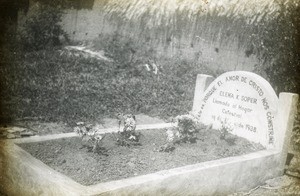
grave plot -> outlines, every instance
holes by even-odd
[[[278,98],[269,83],[259,76],[252,73],[239,71],[225,73],[213,81],[203,94],[195,92],[195,96],[199,96],[200,102],[194,102],[198,109],[194,111],[200,122],[211,128],[205,128],[205,135],[199,135],[199,138],[206,136],[208,141],[214,144],[206,148],[207,152],[215,147],[221,155],[227,154],[217,147],[221,144],[222,148],[229,144],[225,139],[227,135],[235,135],[253,143],[259,143],[267,150],[250,151],[243,155],[231,153],[226,157],[222,156],[215,159],[205,159],[201,162],[194,162],[194,158],[185,155],[191,154],[199,154],[196,160],[206,149],[199,140],[194,144],[182,144],[171,153],[176,154],[176,150],[181,151],[177,158],[188,159],[183,165],[176,165],[174,160],[168,160],[169,153],[163,152],[156,153],[164,156],[151,160],[151,152],[142,150],[148,145],[154,147],[152,140],[163,139],[164,132],[162,128],[169,128],[168,124],[151,127],[143,126],[150,135],[156,132],[161,132],[152,139],[149,135],[146,144],[120,154],[116,155],[115,160],[128,152],[133,156],[121,163],[127,167],[134,167],[139,168],[138,163],[144,161],[151,165],[155,165],[155,159],[164,158],[165,162],[172,162],[173,166],[166,164],[164,168],[147,172],[143,165],[139,171],[130,170],[133,175],[127,175],[125,179],[117,178],[94,184],[98,180],[92,179],[87,185],[80,184],[61,173],[54,170],[40,161],[34,158],[27,152],[11,142],[6,141],[4,152],[5,161],[3,165],[7,173],[2,178],[4,182],[12,185],[13,189],[7,191],[13,194],[32,195],[40,194],[55,195],[141,195],[164,195],[168,194],[189,195],[201,195],[225,194],[248,190],[262,183],[266,180],[283,174],[290,134],[292,127],[298,95],[282,92]],[[47,148],[54,154],[59,154],[62,148],[52,147],[60,144],[73,150],[71,156],[78,160],[90,159],[78,153],[75,133],[66,135],[15,140],[16,143],[29,143],[20,145],[33,154],[41,154],[39,158],[48,153]],[[42,146],[41,151],[30,150],[30,142],[43,141],[32,145]],[[90,171],[82,170],[80,165],[78,173],[101,173],[97,167]],[[66,159],[58,163],[49,160],[58,166],[67,163]],[[48,140],[68,137],[69,139],[57,141],[44,141]],[[218,141],[209,138],[214,136],[227,145],[224,146]],[[139,154],[147,158],[139,161]],[[227,149],[234,149],[234,145],[229,145]],[[95,161],[92,154],[89,162]],[[107,146],[108,151],[116,149]],[[116,166],[115,174],[120,167],[120,166]],[[237,148],[243,152],[243,147]],[[68,142],[70,146],[62,144]],[[205,88],[196,86],[196,89]],[[62,156],[67,158],[67,154]],[[71,170],[75,169],[69,166]]]
[[[175,144],[171,152],[165,152],[161,151],[161,147],[166,144],[167,138],[166,129],[161,129],[145,130],[141,131],[142,135],[140,141],[140,145],[127,147],[117,145],[115,137],[110,133],[108,133],[101,144],[101,148],[99,153],[95,153],[88,149],[82,146],[81,141],[79,137],[67,138],[42,142],[28,143],[19,145],[33,156],[54,169],[68,176],[83,185],[90,185],[108,181],[124,179],[130,177],[147,174],[159,171],[218,159],[226,157],[236,156],[265,149],[261,145],[250,142],[243,138],[231,135],[227,135],[228,138],[222,138],[221,132],[217,130],[207,130],[203,127],[196,135],[197,138],[195,143],[185,143]]]

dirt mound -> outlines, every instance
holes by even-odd
[[[139,175],[147,174],[159,171],[221,158],[240,155],[264,149],[261,145],[251,143],[245,139],[233,136],[231,138],[235,137],[234,142],[220,139],[221,135],[219,131],[213,130],[203,131],[197,134],[197,139],[195,143],[183,143],[175,145],[175,150],[169,153],[163,152],[159,152],[160,147],[166,143],[167,136],[165,128],[158,130],[145,130],[141,132],[143,134],[140,141],[142,145],[127,147],[117,145],[113,134],[107,134],[101,146],[102,149],[100,154],[89,152],[89,150],[81,145],[81,141],[79,137],[64,139],[54,140],[43,142],[24,144],[19,145],[35,157],[56,170],[70,177],[81,184],[88,185],[131,177]]]

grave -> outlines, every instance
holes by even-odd
[[[199,195],[226,194],[248,190],[262,183],[266,180],[283,174],[284,166],[287,154],[287,147],[292,129],[298,95],[289,93],[281,93],[278,98],[270,84],[260,76],[247,72],[240,71],[225,73],[217,78],[210,84],[212,77],[205,75],[198,75],[195,90],[193,109],[203,123],[217,128],[221,128],[252,141],[257,142],[265,146],[266,150],[235,157],[230,157],[162,171],[126,179],[101,183],[89,186],[84,186],[63,175],[47,166],[16,145],[16,143],[35,142],[77,136],[73,133],[1,141],[2,150],[1,154],[4,174],[1,178],[1,185],[9,193],[13,195],[103,195],[164,195],[168,194],[185,195]],[[146,125],[138,127],[138,129],[147,129],[167,127],[171,124],[160,124],[158,125]],[[106,129],[107,133],[114,130]]]
[[[197,103],[200,107],[193,111],[198,113],[201,122],[207,125],[211,124],[215,129],[219,129],[223,128],[236,135],[247,138],[250,141],[262,144],[265,148],[270,148],[274,147],[274,118],[277,112],[278,98],[273,89],[267,81],[255,74],[248,72],[237,71],[226,73],[217,78],[214,82],[212,82],[202,96],[202,103]]]

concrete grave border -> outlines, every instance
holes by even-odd
[[[180,195],[198,195],[227,194],[235,192],[248,190],[262,183],[266,180],[283,174],[284,167],[287,154],[287,148],[290,138],[294,120],[298,95],[289,93],[280,93],[279,100],[278,113],[276,117],[277,127],[276,132],[277,142],[275,148],[239,156],[220,159],[157,172],[146,175],[88,186],[84,186],[76,182],[46,165],[33,157],[15,144],[19,143],[50,140],[59,138],[74,137],[74,133],[61,134],[28,138],[15,140],[4,140],[0,141],[1,151],[0,150],[1,165],[0,188],[8,193],[8,195],[165,195],[169,194]],[[199,96],[203,93],[207,82],[207,76],[198,75],[196,85],[195,100],[199,100]],[[138,130],[170,127],[172,124],[164,123],[166,124],[148,125],[138,126]],[[103,129],[107,132],[110,132],[117,129]]]

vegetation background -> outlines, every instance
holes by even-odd
[[[39,1],[39,7],[22,20],[17,28],[8,20],[1,22],[5,30],[1,32],[0,69],[1,102],[0,115],[2,122],[10,122],[17,119],[38,117],[42,121],[53,121],[74,122],[80,120],[96,121],[106,116],[113,117],[119,112],[142,113],[167,119],[170,117],[185,113],[191,109],[196,75],[202,73],[217,76],[226,70],[212,70],[204,61],[188,58],[180,53],[172,57],[167,57],[158,52],[156,48],[145,39],[136,40],[121,34],[117,31],[109,35],[93,41],[93,48],[104,50],[106,56],[110,57],[114,61],[107,61],[94,58],[88,58],[82,53],[78,53],[67,50],[64,46],[71,43],[61,25],[62,16],[66,7],[74,6],[71,1],[45,1]],[[283,91],[300,93],[300,58],[299,54],[300,44],[300,7],[297,0],[291,0],[287,2],[276,1],[280,9],[274,18],[264,18],[258,22],[249,24],[246,18],[240,18],[236,20],[234,16],[220,16],[216,13],[206,17],[218,18],[222,21],[230,21],[226,25],[240,24],[239,31],[230,32],[238,37],[247,31],[247,50],[244,55],[255,55],[259,60],[255,72],[266,77],[278,93]],[[298,112],[293,138],[295,149],[300,150],[300,116]],[[160,67],[157,74],[147,70],[142,64],[155,62]],[[224,31],[221,35],[228,33]]]

